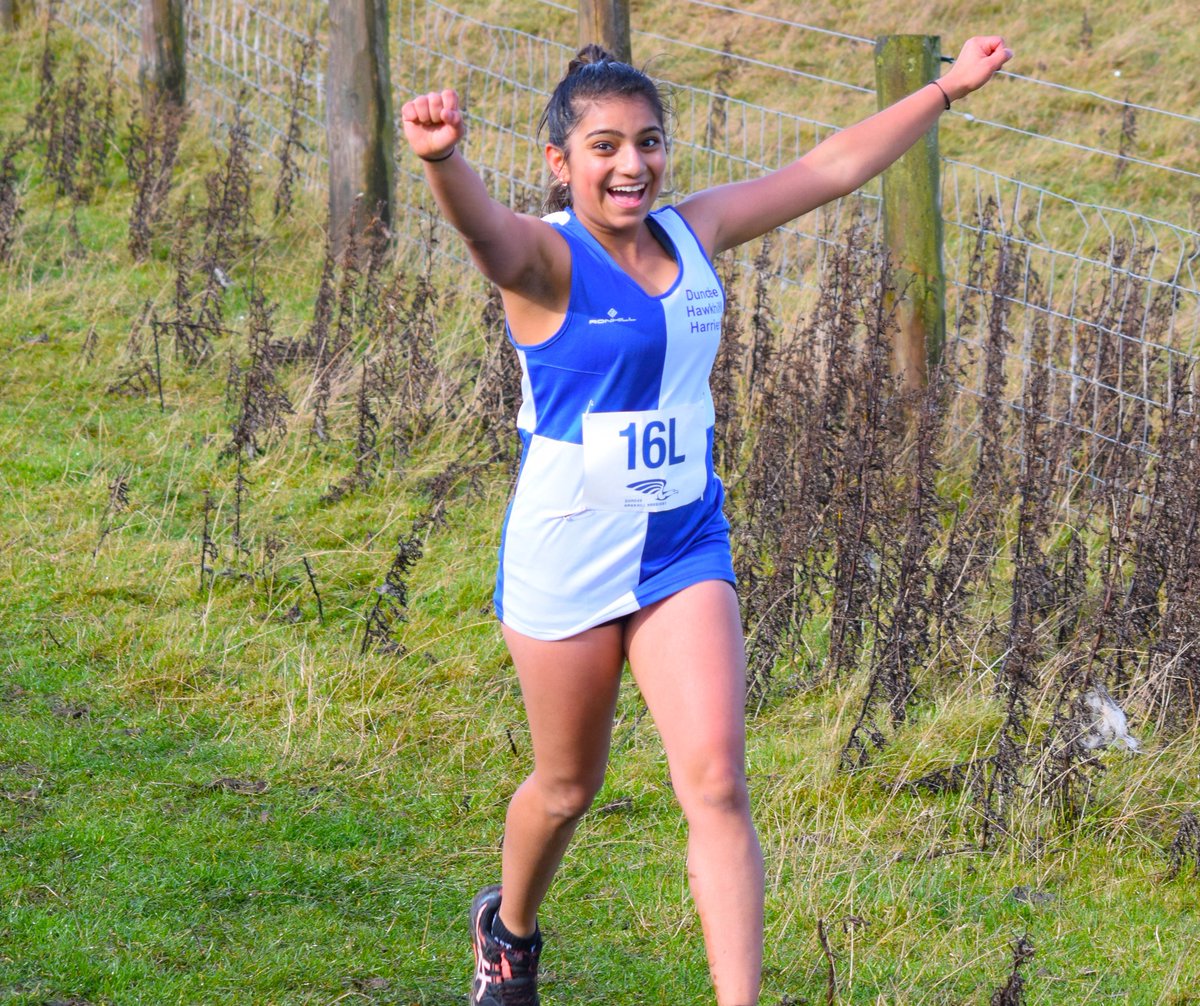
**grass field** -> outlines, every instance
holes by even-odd
[[[227,163],[195,131],[185,135],[170,202],[146,262],[130,258],[127,228],[135,190],[114,148],[128,145],[122,116],[85,199],[54,194],[41,135],[14,162],[24,211],[0,285],[0,1004],[390,1004],[440,1006],[463,1002],[470,966],[464,910],[476,888],[495,879],[505,802],[530,765],[529,740],[514,679],[490,606],[497,532],[512,480],[507,415],[490,427],[471,405],[494,326],[481,282],[411,251],[380,279],[405,323],[393,333],[355,329],[351,367],[336,369],[327,404],[306,361],[273,372],[294,410],[251,451],[234,447],[257,292],[266,295],[273,338],[300,344],[313,325],[323,254],[321,207],[308,198],[272,221],[273,165],[254,172],[250,238],[229,234],[231,287],[220,295],[226,332],[197,364],[164,342],[156,365],[149,325],[135,326],[148,299],[163,320],[174,310],[178,262],[204,256],[204,179]],[[749,776],[767,864],[767,952],[763,1004],[987,1004],[1009,982],[1008,1004],[1200,1004],[1200,841],[1179,826],[1200,804],[1200,734],[1130,707],[1142,754],[1104,750],[1076,814],[1061,816],[1032,789],[1011,798],[1005,837],[980,842],[980,808],[970,789],[931,795],[902,783],[992,751],[1007,722],[998,689],[1011,567],[1002,558],[967,627],[916,674],[918,690],[905,720],[865,767],[847,772],[840,756],[867,686],[867,657],[852,674],[813,675],[828,647],[823,608],[799,636],[749,721]],[[617,707],[610,774],[545,906],[545,1003],[681,1004],[710,1002],[701,935],[686,890],[683,829],[653,726],[628,683]],[[363,478],[344,484],[364,457],[356,366],[377,363],[393,336],[405,353],[393,383],[370,440],[378,456]],[[0,44],[0,74],[14,82],[0,125],[5,142],[36,105],[41,40],[26,34]],[[1061,668],[1049,646],[1030,697],[1030,757],[1046,733]],[[367,279],[347,299],[349,317],[366,318]],[[363,649],[368,615],[383,598],[385,623]],[[437,339],[426,371],[413,362],[422,333]],[[1024,937],[1033,950],[1013,984],[1014,946]],[[941,484],[946,497],[967,477],[950,465]],[[378,590],[394,567],[407,595]],[[59,87],[70,74],[69,42],[61,41]],[[1056,509],[1049,535],[1063,537],[1070,515]],[[396,568],[398,542],[422,554]],[[999,551],[1009,554],[1011,513],[1006,510]],[[312,434],[323,408],[330,438]],[[207,277],[192,269],[193,303]]]
[[[718,79],[731,97],[843,127],[875,111],[875,96],[766,69],[753,60],[871,89],[875,88],[872,45],[780,24],[771,17],[872,40],[884,35],[908,33],[939,36],[942,55],[953,57],[971,35],[1002,34],[1016,54],[1006,71],[1115,98],[1117,103],[1004,77],[957,105],[955,111],[1066,141],[1196,172],[1200,149],[1194,122],[1135,110],[1127,121],[1121,100],[1193,116],[1200,105],[1200,79],[1191,71],[1189,54],[1177,44],[1176,26],[1190,21],[1190,7],[1171,0],[1104,6],[1074,1],[1049,6],[973,3],[915,5],[898,0],[818,0],[800,5],[779,0],[705,6],[659,0],[643,0],[632,5],[634,60],[670,82],[713,89]],[[1195,229],[1200,223],[1196,179],[1095,154],[979,124],[954,113],[938,124],[941,153],[1079,200],[1126,209]],[[538,3],[497,4],[489,0],[458,0],[450,7],[487,20],[573,45],[577,32],[573,13]],[[752,61],[730,61],[723,75],[721,55],[695,49],[729,50]]]

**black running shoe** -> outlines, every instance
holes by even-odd
[[[541,947],[540,936],[530,950],[508,948],[492,936],[491,927],[501,901],[500,886],[493,885],[482,889],[472,902],[470,911],[471,931],[476,968],[469,1001],[472,1006],[539,1006],[536,973]]]

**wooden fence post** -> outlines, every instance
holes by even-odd
[[[184,22],[184,0],[141,0],[141,51],[138,78],[144,102],[164,101],[182,108],[186,100],[186,44]]]
[[[593,42],[600,44],[622,62],[630,62],[632,58],[630,34],[629,0],[579,0],[579,43],[581,47]]]
[[[8,32],[15,30],[16,26],[16,17],[15,6],[16,0],[0,0],[0,30]]]
[[[394,219],[395,136],[388,50],[387,0],[340,0],[329,5],[330,29],[326,105],[330,175],[329,190],[330,238],[335,256],[342,254],[352,220],[357,234],[362,235],[376,216],[389,233]]]
[[[943,229],[940,188],[937,124],[882,175],[885,239],[895,267],[894,288],[889,294],[891,304],[899,297],[897,316],[900,329],[893,362],[908,390],[926,386],[929,367],[940,360],[945,340],[945,279],[942,255]],[[940,39],[936,36],[896,35],[880,37],[876,42],[875,55],[878,108],[884,108],[939,76]]]

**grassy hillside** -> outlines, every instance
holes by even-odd
[[[1115,98],[1194,116],[1200,105],[1200,82],[1192,71],[1186,33],[1176,29],[1191,19],[1189,6],[1168,0],[1130,5],[1063,4],[1002,6],[979,2],[915,5],[894,0],[794,3],[772,0],[726,5],[738,14],[688,3],[636,0],[631,5],[635,62],[646,62],[664,79],[711,89],[720,87],[733,97],[844,127],[875,110],[873,97],[744,62],[731,61],[723,74],[721,57],[661,40],[671,39],[874,89],[872,46],[749,16],[760,14],[869,39],[897,33],[938,35],[944,55],[954,56],[968,36],[1001,33],[1016,53],[1006,70]],[[951,114],[939,124],[942,153],[1080,200],[1127,209],[1196,229],[1200,224],[1197,180],[991,128]],[[1195,123],[1136,110],[1128,120],[1121,105],[1003,77],[956,107],[957,112],[1191,171],[1200,167],[1200,142]],[[573,15],[539,4],[496,4],[481,0],[462,0],[451,7],[574,46],[578,31]]]
[[[323,300],[321,208],[308,198],[274,219],[275,166],[247,161],[250,201],[211,216],[206,178],[229,178],[231,159],[190,126],[144,261],[129,251],[129,223],[139,184],[127,174],[129,99],[119,96],[111,136],[56,194],[49,116],[14,158],[8,184],[22,206],[0,287],[0,1003],[459,1004],[470,969],[464,910],[475,888],[495,877],[504,803],[531,761],[516,684],[489,607],[498,527],[513,477],[512,374],[487,293],[476,279],[415,247],[392,263],[335,271]],[[1020,716],[1003,700],[1019,519],[1020,472],[1002,464],[987,571],[915,665],[903,722],[880,721],[885,741],[853,768],[845,756],[897,598],[890,579],[913,507],[872,510],[873,536],[859,566],[889,573],[859,582],[858,650],[832,658],[837,593],[815,593],[810,614],[784,626],[758,680],[748,759],[768,878],[765,1003],[983,1004],[1007,984],[1012,1004],[1188,1004],[1200,986],[1200,848],[1186,822],[1200,801],[1200,745],[1186,696],[1167,703],[1143,674],[1149,643],[1103,639],[1098,662],[1131,665],[1127,701],[1144,754],[1109,748],[1088,761],[1053,747],[1061,691],[1079,692],[1069,668],[1105,628],[1106,552],[1134,565],[1097,510],[1046,502],[1033,539],[1056,593],[1028,628],[1038,650]],[[546,905],[546,1003],[684,1004],[709,1001],[701,936],[686,893],[685,836],[652,723],[628,684],[617,707],[611,772]],[[765,387],[819,395],[785,367],[728,391],[745,441],[725,441],[749,605],[761,605],[783,559],[754,459],[767,457]],[[829,452],[863,401],[879,406],[872,496],[907,501],[918,453],[900,430],[905,404],[879,378],[880,398],[852,395],[830,422]],[[969,513],[974,447],[941,438],[930,559],[944,569],[956,513]],[[15,84],[0,121],[5,142],[36,109],[40,40],[22,35],[0,46],[0,74]],[[1014,792],[999,804],[967,786],[928,784],[929,773],[984,760],[1021,731]],[[731,313],[731,344],[741,352],[758,336],[782,362],[792,334],[749,298]],[[185,342],[180,311],[202,320],[205,306],[220,315],[205,346]],[[824,538],[802,574],[827,585],[837,560]],[[73,46],[61,41],[54,101],[66,101]],[[848,329],[867,367],[872,336],[859,317]],[[104,74],[93,68],[83,119],[94,120]],[[760,655],[770,607],[751,609]],[[1053,766],[1064,764],[1080,787],[1067,793]],[[845,526],[836,507],[813,536]],[[1084,586],[1060,590],[1082,563]],[[1024,936],[1034,955],[1013,960]]]

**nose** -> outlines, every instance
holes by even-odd
[[[640,177],[643,171],[644,159],[642,152],[636,144],[628,143],[622,146],[621,155],[618,161],[618,166],[621,172],[630,177]]]

